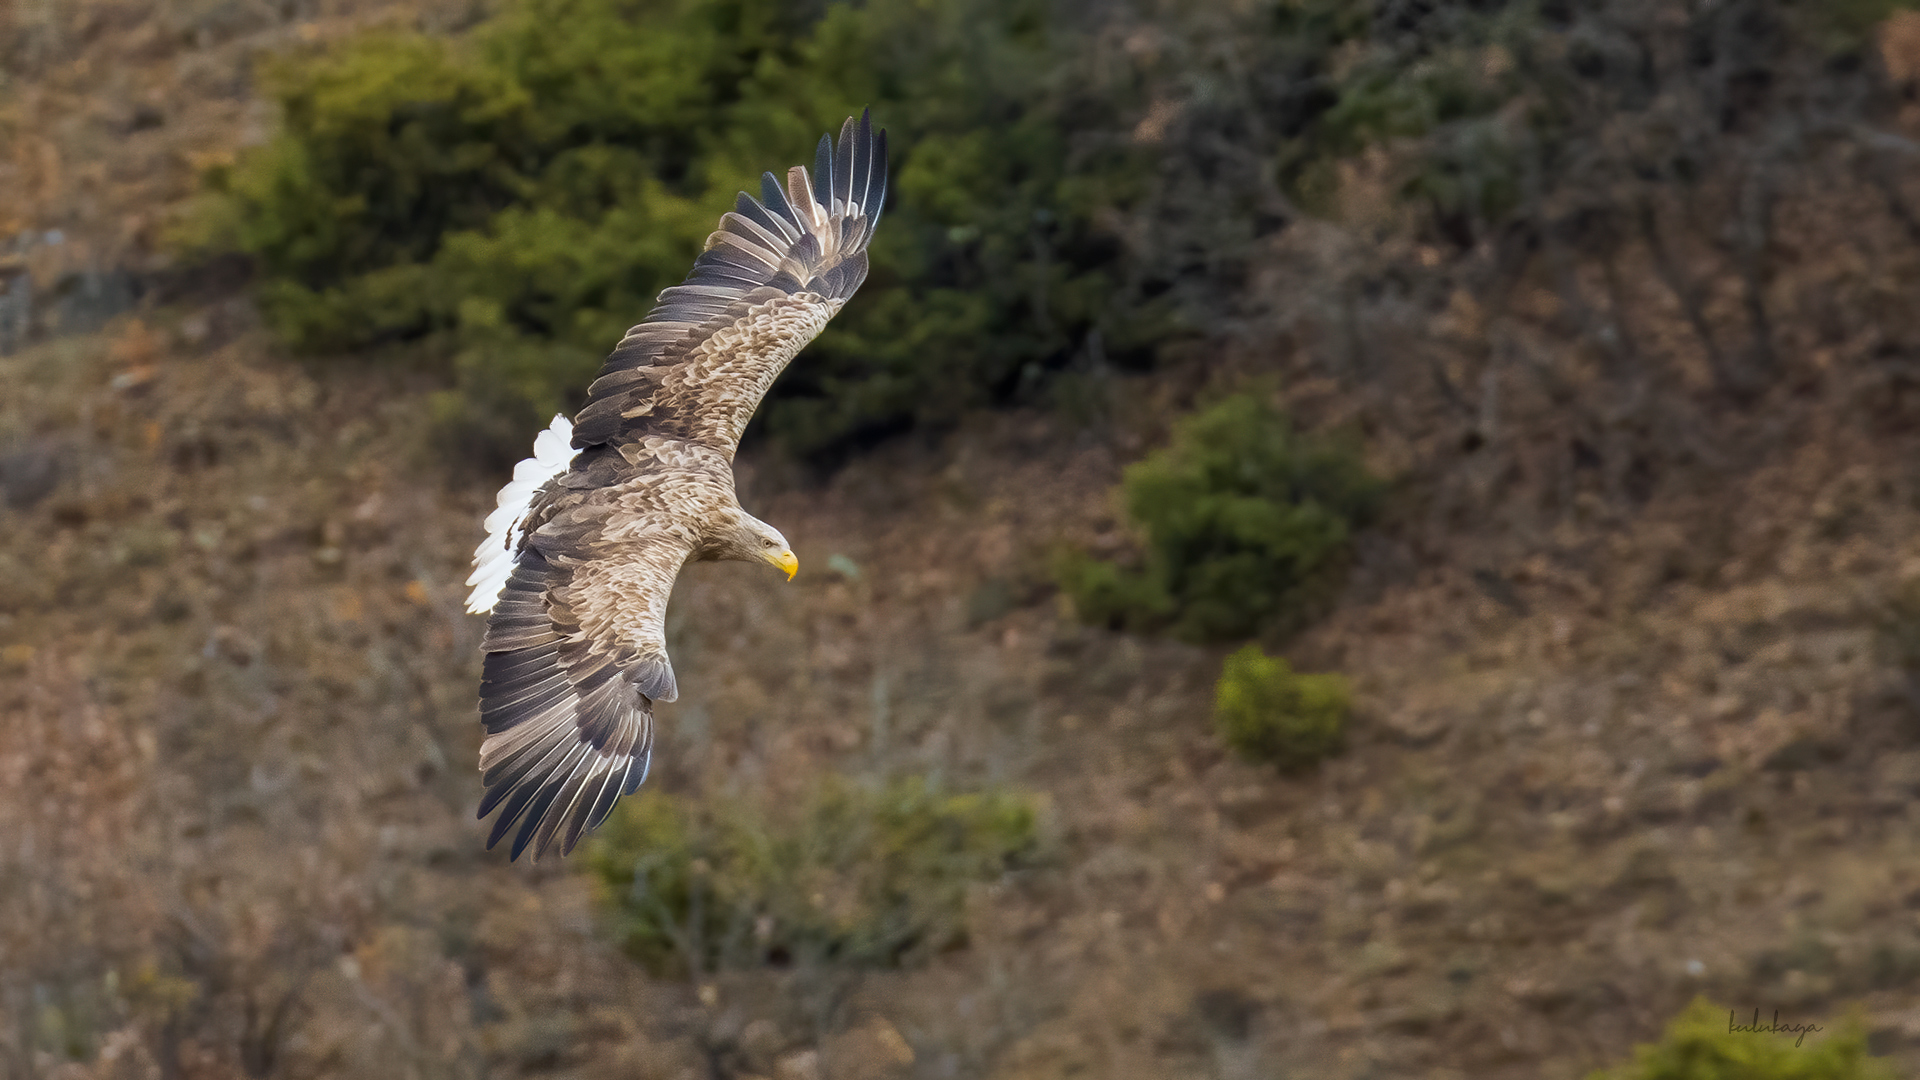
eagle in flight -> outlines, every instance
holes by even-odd
[[[675,577],[687,560],[764,561],[793,577],[798,563],[783,534],[739,507],[731,465],[742,432],[776,376],[857,291],[868,271],[867,248],[882,212],[887,182],[886,135],[863,116],[845,122],[837,144],[823,135],[811,177],[802,165],[789,170],[785,187],[765,173],[760,201],[742,192],[682,284],[665,289],[643,321],[630,329],[605,362],[573,424],[558,415],[501,491],[475,558],[468,611],[488,614],[480,698],[485,737],[479,756],[485,789],[478,816],[500,809],[487,842],[491,849],[517,824],[512,859],[532,845],[536,859],[557,840],[564,855],[646,779],[653,741],[653,704],[677,698],[676,680],[665,649],[664,620]]]

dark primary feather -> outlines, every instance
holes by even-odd
[[[817,145],[813,178],[815,187],[814,192],[816,202],[831,215],[833,208],[832,192],[834,188],[834,171],[835,156],[833,142],[830,135],[823,135]]]

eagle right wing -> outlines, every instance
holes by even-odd
[[[887,187],[886,133],[873,131],[868,113],[844,123],[837,146],[823,134],[811,178],[804,166],[791,168],[784,191],[770,172],[763,176],[761,201],[741,192],[734,211],[725,214],[683,284],[665,289],[644,321],[630,329],[606,361],[574,423],[572,446],[579,450],[661,436],[707,445],[732,457],[741,433],[771,384],[796,353],[817,334],[864,281],[868,266],[866,250],[880,218]]]

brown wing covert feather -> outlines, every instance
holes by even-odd
[[[724,215],[684,283],[664,290],[646,319],[632,328],[606,361],[573,425],[573,446],[580,449],[657,435],[704,443],[732,456],[741,430],[780,371],[858,289],[868,273],[867,248],[883,208],[887,184],[886,133],[874,131],[865,112],[858,121],[847,119],[837,144],[823,135],[811,177],[802,165],[790,169],[784,191],[771,173],[763,175],[761,200],[741,192],[734,210]]]

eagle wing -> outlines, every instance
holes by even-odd
[[[574,490],[563,476],[551,485],[494,607],[485,639],[480,711],[487,733],[479,760],[486,789],[478,816],[502,808],[489,837],[490,848],[519,823],[510,854],[516,859],[531,843],[538,858],[558,839],[563,855],[607,816],[618,797],[636,789],[648,773],[653,734],[653,702],[678,697],[664,639],[665,612],[674,580],[695,544],[691,528],[661,505],[675,498],[676,476],[651,470],[614,487]]]
[[[611,354],[572,425],[558,416],[504,489],[475,559],[469,611],[490,611],[481,688],[483,797],[479,817],[500,809],[487,844],[494,847],[518,822],[511,857],[532,846],[536,858],[558,840],[564,855],[645,779],[651,758],[654,701],[673,701],[678,694],[664,642],[665,609],[678,571],[697,546],[703,516],[725,506],[737,440],[774,378],[860,286],[886,190],[886,140],[865,115],[845,122],[837,145],[823,135],[811,178],[802,166],[791,169],[784,193],[770,173],[763,178],[763,202],[741,193],[683,284],[663,291],[656,306]]]
[[[743,430],[773,381],[797,352],[819,332],[863,282],[868,270],[867,246],[878,223],[887,187],[886,133],[873,131],[868,113],[844,123],[837,146],[823,134],[811,178],[803,166],[790,168],[784,191],[771,172],[763,175],[760,201],[742,192],[733,211],[724,215],[684,283],[664,290],[647,318],[630,329],[606,361],[574,423],[572,445],[577,449],[662,436],[708,445],[731,458]]]

